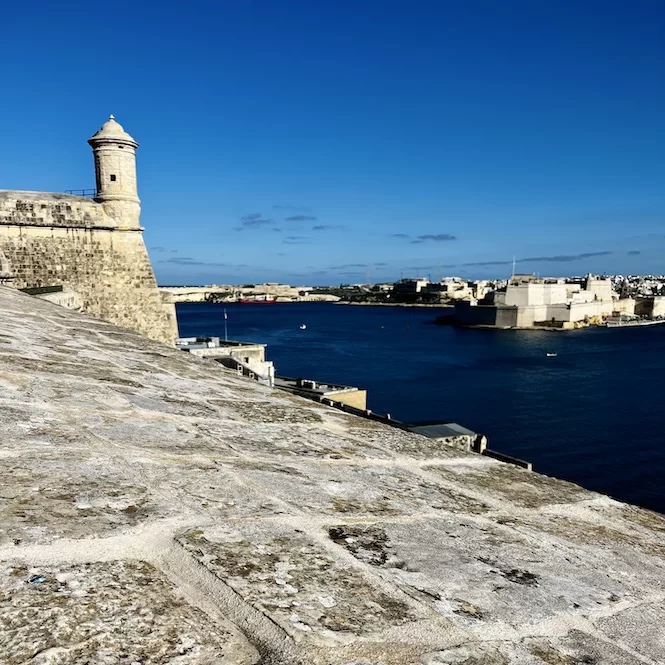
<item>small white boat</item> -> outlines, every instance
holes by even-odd
[[[550,357],[557,357],[557,353],[553,352],[549,352],[545,354],[547,355],[545,356]]]
[[[304,324],[302,324],[299,326],[300,330],[304,330],[308,327]]]

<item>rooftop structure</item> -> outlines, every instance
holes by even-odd
[[[399,423],[399,426],[408,431],[446,444],[468,452],[474,452],[482,454],[487,450],[487,437],[456,423],[452,422],[425,421],[414,423]]]
[[[367,392],[357,387],[334,384],[307,379],[278,376],[275,380],[275,387],[297,395],[318,401],[328,400],[353,407],[360,410],[366,410]]]
[[[215,360],[230,369],[236,370],[240,375],[249,377],[270,386],[275,385],[275,371],[274,364],[270,361],[266,361],[266,344],[229,340],[222,340],[218,337],[191,337],[189,338],[179,338],[176,342],[176,348],[190,353],[199,357]]]
[[[662,662],[665,582],[665,518],[567,483],[452,448],[437,441],[365,420],[235,376],[211,363],[106,323],[0,286],[0,441],[0,663],[171,663],[181,665],[573,665],[653,665]]]

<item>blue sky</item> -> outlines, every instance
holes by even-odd
[[[160,284],[277,281],[318,284],[386,280],[415,275],[505,276],[515,255],[519,270],[551,275],[597,272],[665,272],[665,4],[660,0],[613,0],[315,1],[257,0],[133,3],[120,0],[110,4],[32,2],[7,6],[3,11],[0,188],[55,191],[95,185],[88,139],[111,112],[139,142],[139,182],[145,238]]]

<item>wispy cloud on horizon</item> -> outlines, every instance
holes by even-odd
[[[369,262],[365,263],[353,263],[337,265],[329,266],[328,270],[338,270],[352,268],[377,269],[381,269],[387,266],[388,264],[384,262]]]
[[[516,260],[516,263],[544,262],[563,263],[572,262],[588,258],[611,255],[615,252],[610,251],[599,251],[595,252],[589,252],[572,255],[560,255],[520,258]],[[492,261],[469,262],[456,265],[470,267],[496,266],[501,265],[509,265],[513,262],[509,260],[496,260]],[[454,263],[453,265],[447,264],[451,267],[457,267]]]
[[[317,231],[338,230],[345,230],[347,227],[343,225],[327,225],[321,224],[323,225],[314,225],[312,228],[313,231]]]
[[[509,265],[513,262],[502,260],[495,260],[493,261],[470,262],[459,264],[448,264],[448,267],[456,267],[460,266],[473,267],[498,266],[503,265]]]
[[[405,240],[409,240],[410,244],[419,244],[427,242],[440,242],[453,241],[457,240],[457,237],[451,234],[446,233],[436,234],[424,234],[413,236],[403,233],[394,233],[389,236],[395,238]]]
[[[276,222],[272,219],[262,217],[261,213],[250,213],[240,218],[241,226],[236,228],[236,230],[244,230],[248,228],[258,228],[262,226],[270,225]]]
[[[355,263],[351,264],[346,264],[331,266],[330,265],[329,270],[341,270],[351,268],[366,268],[368,264],[360,263]]]
[[[314,221],[318,220],[316,216],[306,215],[296,215],[285,217],[285,221],[290,222],[297,222]]]
[[[303,236],[286,236],[283,241],[284,244],[311,244],[312,242],[311,238]]]
[[[457,240],[457,237],[453,235],[445,233],[446,234],[426,234],[417,236],[416,239],[410,241],[410,244],[420,244],[426,242],[440,242],[453,241]]]
[[[158,261],[161,264],[171,264],[185,266],[204,266],[225,267],[229,267],[230,264],[226,263],[204,261],[195,259],[191,257],[172,257],[170,258]]]

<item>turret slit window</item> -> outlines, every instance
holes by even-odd
[[[111,174],[110,176],[110,180],[111,182],[115,182],[116,180],[116,176],[115,174]]]

